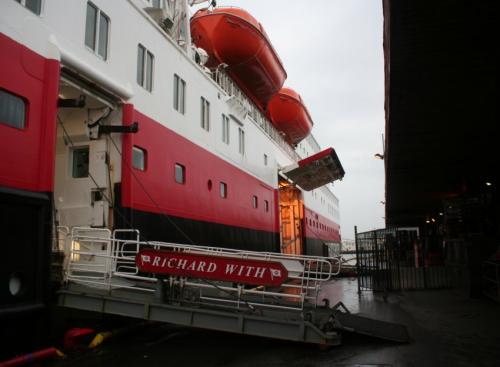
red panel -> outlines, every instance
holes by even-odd
[[[303,167],[317,160],[324,158],[328,156],[333,152],[333,148],[328,148],[324,150],[308,157],[299,161],[298,163],[300,167]]]
[[[340,242],[341,239],[340,234],[340,226],[336,223],[325,217],[311,210],[312,209],[305,208],[304,222],[304,233],[305,237],[312,238],[316,238],[328,242]]]
[[[278,233],[275,190],[259,180],[149,118],[138,111],[132,112],[132,106],[127,104],[124,108],[124,122],[129,123],[133,121],[139,121],[139,132],[135,134],[125,134],[123,146],[123,157],[124,167],[122,168],[123,206],[149,212],[160,213],[186,218]],[[132,146],[137,146],[147,151],[148,162],[146,171],[131,170],[153,198],[153,203],[129,170]],[[176,184],[174,177],[174,163],[179,163],[186,167],[186,184]],[[228,196],[225,200],[219,196],[219,182],[227,182]],[[252,206],[252,195],[257,195],[261,204],[255,210]],[[264,200],[269,201],[269,211],[265,212]],[[208,189],[208,180],[212,180],[212,190]]]
[[[170,251],[163,251],[146,249],[139,252],[136,257],[136,265],[142,271],[150,273],[160,273],[195,278],[209,279],[237,283],[271,286],[279,286],[288,278],[288,272],[283,263],[249,259],[242,259],[230,257],[204,255]]]
[[[0,123],[0,135],[2,139],[0,146],[0,186],[5,186],[33,191],[48,192],[53,191],[55,152],[56,121],[59,75],[59,61],[46,59],[4,35],[0,33],[0,87],[8,92],[23,98],[26,102],[27,108],[27,121],[25,129],[17,129]]]

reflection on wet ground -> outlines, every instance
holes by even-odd
[[[323,300],[327,299],[330,305],[333,306],[339,302],[343,302],[346,307],[353,313],[357,313],[362,312],[366,305],[373,303],[373,292],[363,292],[358,295],[357,280],[356,278],[339,278],[325,284],[321,289],[318,295],[318,304],[323,304]]]

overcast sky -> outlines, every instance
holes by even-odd
[[[308,108],[314,122],[313,134],[322,147],[334,147],[346,172],[344,180],[335,184],[334,191],[340,202],[341,229],[343,238],[354,239],[354,225],[358,225],[358,231],[384,227],[384,180],[383,161],[374,158],[374,153],[382,153],[382,134],[384,130],[384,98],[383,21],[381,0],[217,0],[217,5],[231,5],[245,8],[262,24],[281,59],[288,75],[285,85],[295,89],[302,97]]]

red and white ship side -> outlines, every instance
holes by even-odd
[[[203,64],[208,54],[191,43],[188,2],[138,0],[112,1],[5,0],[0,3],[0,150],[0,210],[6,255],[2,259],[0,313],[44,304],[47,294],[47,273],[54,226],[90,226],[100,228],[138,228],[145,239],[245,249],[316,255],[327,254],[325,243],[340,242],[338,201],[326,183],[342,177],[344,173],[336,155],[330,151],[308,162],[307,158],[317,155],[321,150],[311,134],[294,146],[267,118],[263,99],[241,84],[246,78],[226,64]],[[279,74],[270,85],[276,92],[286,74],[277,63]],[[315,177],[331,177],[325,183]],[[271,45],[267,52],[274,58]]]

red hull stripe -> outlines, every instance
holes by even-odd
[[[304,222],[304,237],[309,238],[315,239],[319,239],[326,242],[340,242],[341,238],[340,233],[340,226],[336,223],[325,217],[321,215],[316,213],[309,208],[305,208],[304,213]]]
[[[130,104],[124,107],[124,122],[139,121],[139,133],[124,135],[123,150],[124,167],[122,168],[123,206],[149,212],[166,214],[179,217],[271,232],[278,232],[275,217],[277,216],[274,189],[261,181],[239,169],[134,109]],[[145,172],[133,169],[134,175],[139,179],[142,185],[134,178],[130,169],[131,153],[133,145],[146,151],[147,160]],[[184,184],[175,183],[174,167],[177,162],[185,167],[186,179]],[[227,183],[227,198],[220,198],[219,187],[221,182]],[[258,196],[258,208],[252,208],[252,195]],[[269,211],[265,211],[264,199],[269,202]],[[147,195],[142,186],[147,190],[153,201]],[[208,187],[211,180],[211,191]]]
[[[299,161],[298,163],[300,167],[303,167],[315,161],[328,156],[332,154],[333,150],[333,148],[328,148],[324,150],[308,157]]]
[[[0,33],[0,89],[24,99],[26,103],[26,123],[25,128],[19,129],[0,123],[0,135],[2,139],[0,146],[0,186],[39,192],[52,192],[54,179],[56,123],[58,89],[60,65],[58,61],[46,59],[4,35]]]

